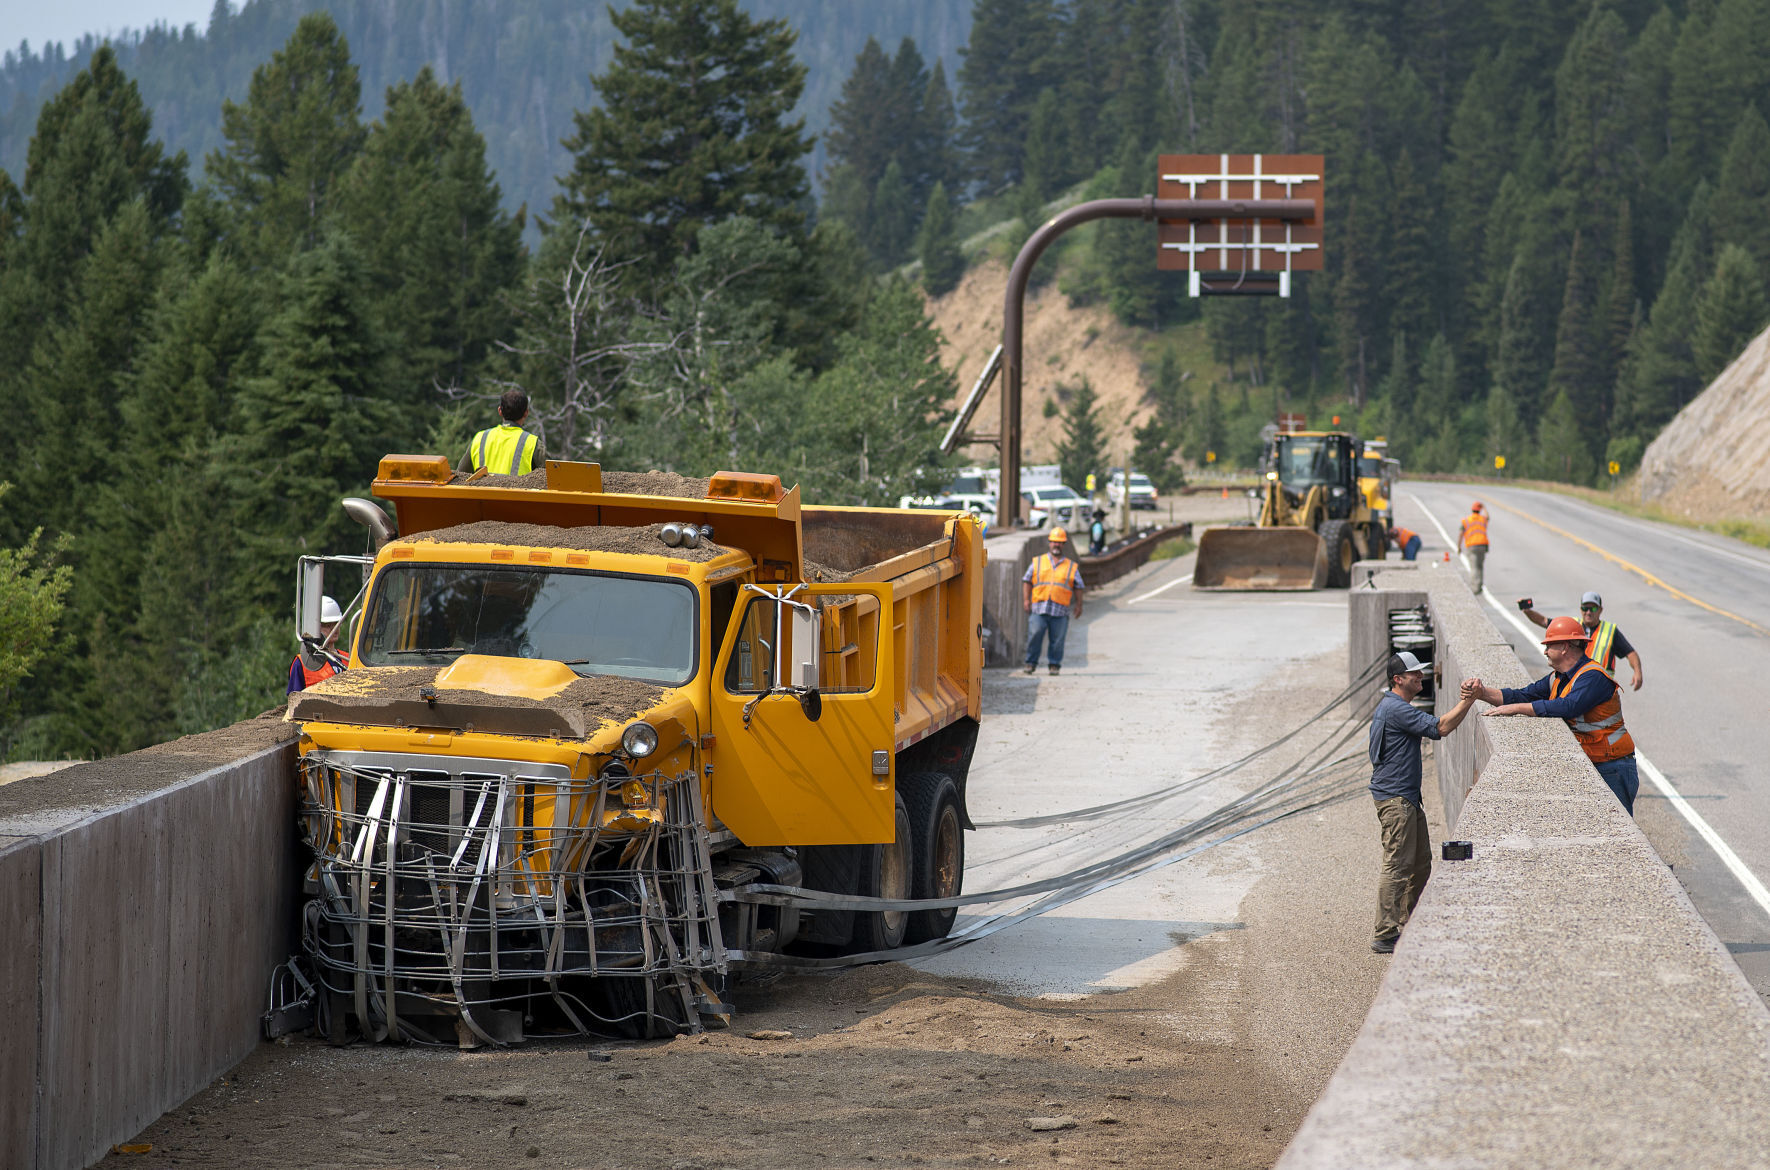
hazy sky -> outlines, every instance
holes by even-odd
[[[34,51],[50,41],[59,41],[67,45],[86,32],[103,33],[143,27],[162,21],[177,27],[193,22],[201,29],[206,28],[214,0],[35,0],[5,0],[0,3],[0,48],[16,49],[21,39],[28,39]]]

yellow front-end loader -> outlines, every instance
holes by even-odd
[[[1387,523],[1359,484],[1362,445],[1356,437],[1342,432],[1296,432],[1275,435],[1267,462],[1260,516],[1256,524],[1208,528],[1200,538],[1193,582],[1194,589],[1296,591],[1350,586],[1352,565],[1359,559],[1384,559],[1387,542]]]

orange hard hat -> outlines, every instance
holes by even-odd
[[[1055,527],[1050,530],[1049,539],[1050,543],[1062,543],[1068,541],[1068,535],[1066,530],[1061,527]]]
[[[1478,500],[1471,505],[1472,512],[1480,513],[1483,510],[1483,506]]]
[[[1578,618],[1562,616],[1551,620],[1542,639],[1544,645],[1554,642],[1575,641],[1584,642],[1588,640],[1589,635]]]

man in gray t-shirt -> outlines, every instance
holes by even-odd
[[[1382,954],[1392,953],[1397,939],[1417,903],[1431,869],[1430,845],[1422,803],[1422,738],[1438,739],[1458,727],[1471,708],[1475,697],[1465,685],[1457,706],[1439,718],[1411,705],[1424,686],[1423,672],[1432,664],[1420,662],[1411,652],[1392,654],[1386,667],[1389,684],[1373,714],[1369,739],[1369,754],[1372,766],[1371,790],[1379,823],[1384,854],[1378,889],[1378,906],[1372,951]]]

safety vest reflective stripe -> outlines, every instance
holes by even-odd
[[[1065,558],[1060,568],[1048,553],[1035,558],[1032,597],[1034,602],[1049,601],[1061,606],[1069,606],[1072,601],[1076,571],[1075,563]]]
[[[1462,520],[1463,543],[1465,547],[1473,545],[1485,545],[1489,543],[1487,532],[1487,516],[1483,513],[1474,513]]]
[[[1580,717],[1570,718],[1564,720],[1574,732],[1582,748],[1594,763],[1605,763],[1631,754],[1636,750],[1632,738],[1624,725],[1621,707],[1620,688],[1615,688],[1613,677],[1596,662],[1589,660],[1564,683],[1557,677],[1551,678],[1550,699],[1557,699],[1570,692],[1577,680],[1587,673],[1595,671],[1613,683],[1613,690],[1610,696]]]
[[[1601,621],[1599,625],[1592,633],[1587,645],[1586,653],[1588,657],[1608,671],[1614,668],[1614,649],[1613,645],[1616,628],[1615,624],[1608,621]]]
[[[527,474],[532,468],[536,437],[516,426],[502,425],[478,432],[470,445],[474,469],[494,470],[513,475]]]
[[[1418,535],[1414,531],[1398,527],[1393,530],[1399,543],[1404,546]]]

